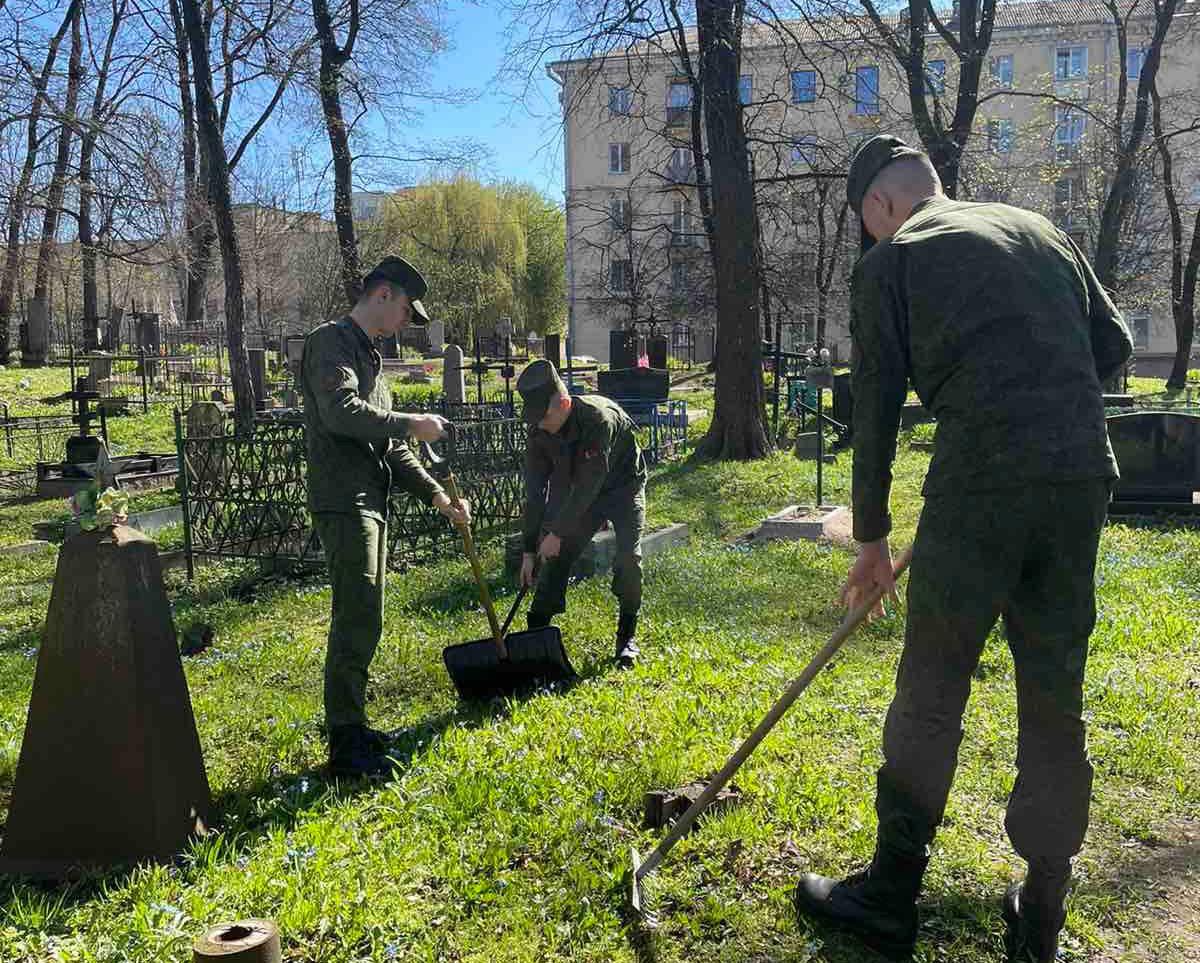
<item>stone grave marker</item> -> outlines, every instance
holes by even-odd
[[[0,856],[0,873],[56,878],[146,860],[165,861],[180,853],[192,835],[205,832],[210,804],[209,788],[155,542],[125,526],[110,526],[69,539],[60,551]]]
[[[454,344],[448,344],[445,348],[443,355],[443,391],[448,404],[460,404],[464,402],[466,397],[466,389],[464,365],[464,354],[461,346]]]

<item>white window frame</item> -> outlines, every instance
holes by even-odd
[[[614,230],[623,232],[629,230],[631,226],[631,207],[628,199],[624,197],[612,197],[610,201],[610,223]]]
[[[791,94],[791,100],[792,104],[812,103],[817,100],[818,75],[816,69],[798,69],[790,72]],[[811,84],[806,82],[803,87],[798,86],[797,81],[802,76],[811,78]],[[806,95],[801,97],[801,91]]]
[[[998,154],[1008,154],[1012,152],[1015,132],[1015,126],[1013,121],[1010,117],[988,120],[987,135],[989,153]]]
[[[1084,79],[1088,76],[1088,49],[1087,45],[1064,44],[1056,46],[1053,73],[1055,82],[1060,83],[1076,81]],[[1059,68],[1065,64],[1065,71]]]
[[[621,293],[627,293],[630,289],[630,285],[632,278],[632,264],[629,259],[615,258],[609,262],[609,289],[614,292]]]
[[[1077,152],[1085,137],[1087,126],[1087,115],[1073,107],[1059,104],[1055,106],[1055,122],[1054,141],[1056,149],[1061,152]]]
[[[1004,88],[1011,88],[1014,83],[1014,58],[1012,54],[999,54],[992,58],[991,65],[991,76],[994,83],[998,86]]]
[[[630,145],[626,143],[609,143],[609,174],[628,174],[630,169]]]
[[[629,116],[632,110],[633,92],[631,88],[622,86],[610,85],[608,89],[608,107],[610,116]]]

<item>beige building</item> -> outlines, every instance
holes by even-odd
[[[661,43],[640,43],[623,54],[551,64],[564,113],[569,321],[575,352],[607,360],[610,329],[652,323],[684,344],[688,327],[702,344],[714,321],[710,278],[690,148],[691,97],[674,45],[665,37]],[[743,43],[741,90],[759,206],[767,325],[778,323],[785,348],[821,340],[848,358],[847,285],[858,244],[858,226],[844,208],[844,174],[849,156],[864,137],[886,131],[917,141],[905,78],[870,22],[831,21],[748,27]],[[959,197],[1003,201],[1044,212],[1090,251],[1113,164],[1113,121],[1122,79],[1117,30],[1101,0],[1051,0],[1000,6],[981,86],[977,121],[963,161]],[[1170,240],[1157,157],[1147,136],[1147,161],[1139,171],[1131,219],[1122,246],[1120,303],[1135,332],[1141,372],[1160,371],[1175,347],[1169,288]],[[1159,77],[1168,131],[1197,115],[1200,59],[1191,0],[1171,25]],[[959,61],[935,31],[927,36],[927,106],[947,118],[953,113]],[[1171,138],[1185,230],[1190,230],[1199,200],[1196,136],[1189,135]],[[1152,22],[1134,18],[1127,30],[1128,122]]]

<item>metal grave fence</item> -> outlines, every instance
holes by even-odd
[[[253,560],[303,564],[319,562],[323,554],[307,508],[304,426],[300,419],[283,417],[259,420],[251,433],[237,433],[228,419],[219,434],[186,436],[182,415],[176,410],[176,442],[179,456],[185,549],[190,577],[196,558]],[[480,541],[511,531],[518,525],[523,507],[523,457],[526,428],[518,418],[462,418],[450,439],[435,446],[454,470],[463,493],[471,501],[475,534]],[[389,529],[391,567],[402,569],[458,550],[459,536],[438,512],[407,493],[393,491],[390,502]]]

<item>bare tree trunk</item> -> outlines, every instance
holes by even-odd
[[[1117,143],[1116,167],[1101,214],[1093,265],[1097,278],[1106,289],[1115,290],[1119,287],[1118,256],[1120,252],[1120,236],[1132,206],[1136,165],[1142,145],[1150,113],[1151,91],[1156,82],[1163,44],[1174,17],[1178,0],[1164,0],[1155,6],[1155,30],[1148,46],[1139,79],[1133,120],[1127,138],[1124,132],[1124,94],[1127,84],[1127,22],[1114,1],[1107,3],[1111,11],[1118,36],[1119,56],[1119,88],[1121,95],[1114,124]]]
[[[211,215],[207,201],[207,166],[203,154],[197,157],[195,109],[191,89],[188,42],[177,0],[168,0],[174,29],[181,113],[183,166],[184,170],[184,223],[186,240],[183,324],[190,327],[196,325],[202,315],[206,297],[208,275],[213,243],[215,239]]]
[[[20,262],[21,232],[24,226],[29,187],[37,161],[39,146],[38,130],[47,84],[63,38],[77,14],[81,0],[72,0],[60,27],[51,39],[42,69],[35,82],[28,124],[26,156],[16,187],[9,199],[6,257],[3,271],[0,275],[0,364],[9,364],[11,350],[9,324],[15,286]]]
[[[190,50],[197,111],[199,145],[207,160],[209,179],[209,200],[212,206],[224,269],[226,332],[234,399],[235,424],[239,433],[253,431],[254,403],[245,338],[245,311],[243,278],[237,236],[234,223],[227,160],[220,122],[212,90],[212,77],[205,34],[196,0],[182,0],[182,13]]]
[[[352,54],[359,27],[359,0],[350,0],[350,20],[345,45],[339,46],[335,37],[327,0],[313,0],[313,15],[321,50],[320,69],[320,98],[331,150],[334,173],[334,215],[342,265],[342,282],[348,305],[353,305],[357,299],[361,282],[351,200],[352,190],[352,159],[340,97],[340,80],[341,70]]]
[[[1173,318],[1176,334],[1176,349],[1171,372],[1167,381],[1167,388],[1181,389],[1185,386],[1189,367],[1195,327],[1194,305],[1197,274],[1200,269],[1200,210],[1196,214],[1186,265],[1183,256],[1183,225],[1174,179],[1174,162],[1168,137],[1163,133],[1161,99],[1156,84],[1151,84],[1152,116],[1156,147],[1161,161],[1164,198],[1168,211],[1171,236],[1171,298]]]
[[[78,93],[82,77],[81,57],[82,53],[81,8],[77,8],[71,24],[71,45],[68,64],[68,79],[54,166],[47,194],[35,272],[34,297],[49,302],[50,263],[55,251],[55,245],[65,192],[67,169],[70,160],[72,140],[77,124]]]
[[[698,0],[696,7],[711,172],[712,222],[710,241],[717,305],[717,336],[715,410],[711,427],[697,449],[701,456],[722,459],[751,459],[765,456],[770,449],[765,420],[758,296],[760,269],[755,241],[755,199],[748,166],[746,139],[738,96],[742,8],[741,0]]]

